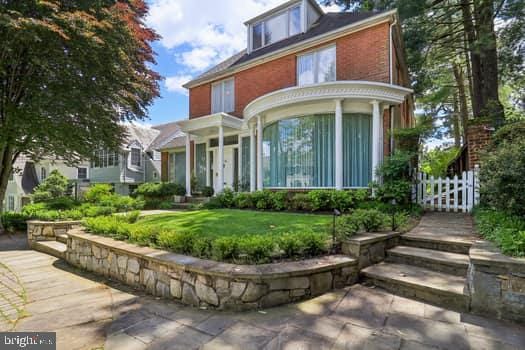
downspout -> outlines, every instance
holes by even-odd
[[[397,23],[397,18],[398,17],[394,16],[394,20],[391,24],[389,28],[389,66],[390,84],[393,85],[393,56],[394,52],[393,45],[393,28]],[[389,107],[390,125],[390,153],[393,154],[394,142],[394,137],[393,133],[394,127],[394,119],[393,110],[392,106]]]

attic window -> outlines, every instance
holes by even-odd
[[[301,32],[301,7],[300,6],[295,6],[252,25],[252,49],[254,50],[271,44],[297,34]]]
[[[132,148],[131,151],[131,165],[134,166],[141,166],[141,150],[138,148]]]

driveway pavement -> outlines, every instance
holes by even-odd
[[[396,296],[381,290],[357,285],[296,304],[256,312],[230,313],[191,308],[168,301],[150,297],[121,285],[74,269],[53,257],[25,248],[25,236],[0,237],[0,330],[33,331],[57,331],[58,349],[185,349],[295,349],[499,349],[525,349],[525,326],[451,311]]]

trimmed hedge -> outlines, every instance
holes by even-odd
[[[314,190],[307,192],[302,192],[294,193],[286,191],[276,191],[264,190],[251,193],[246,192],[236,193],[229,189],[225,189],[204,206],[209,209],[220,208],[230,208],[283,211],[281,210],[296,211],[327,212],[336,209],[343,211],[348,211],[355,208],[361,203],[370,199],[368,190],[365,189],[361,190],[339,191],[335,190]]]
[[[492,209],[477,209],[474,213],[475,220],[477,228],[481,235],[486,239],[495,242],[497,246],[501,249],[504,254],[519,257],[525,257],[525,218],[500,211]]]
[[[328,248],[325,234],[312,232],[286,233],[280,236],[273,235],[223,236],[214,238],[201,236],[191,232],[177,232],[170,230],[163,230],[159,231],[139,225],[130,224],[130,215],[127,216],[115,216],[92,218],[86,219],[84,225],[92,233],[111,237],[120,240],[126,240],[141,245],[149,245],[158,247],[182,254],[190,255],[201,258],[229,262],[254,264],[267,263],[279,258],[311,257],[320,255],[326,252]]]

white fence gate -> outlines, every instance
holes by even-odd
[[[437,211],[471,212],[474,207],[479,203],[479,169],[477,166],[474,170],[462,172],[460,179],[457,174],[452,178],[448,177],[444,178],[435,178],[422,173],[417,173],[417,181],[415,185],[416,202],[428,210]]]

